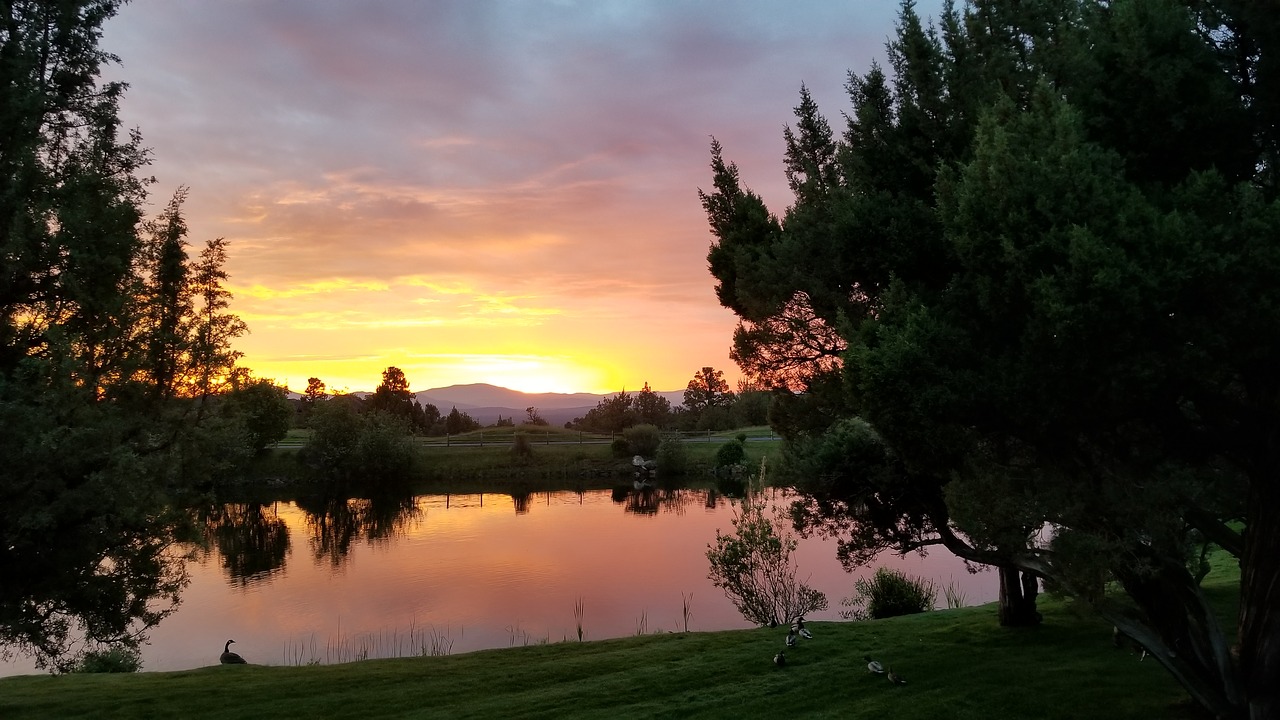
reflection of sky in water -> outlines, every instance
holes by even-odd
[[[290,545],[283,569],[244,583],[230,579],[216,551],[190,567],[192,579],[179,610],[154,630],[143,655],[145,670],[175,670],[214,664],[226,638],[237,639],[236,649],[253,663],[284,664],[316,657],[327,663],[366,645],[374,655],[396,654],[395,644],[407,649],[411,630],[419,648],[434,634],[452,642],[452,653],[576,637],[575,601],[583,601],[586,639],[601,639],[635,634],[643,619],[648,632],[682,630],[682,595],[691,597],[691,631],[750,627],[707,577],[706,549],[718,530],[729,531],[732,507],[722,498],[710,509],[705,491],[673,491],[653,515],[629,512],[606,491],[533,493],[520,514],[511,495],[425,496],[415,499],[418,512],[404,523],[398,536],[372,541],[357,537],[339,566],[315,554],[306,514],[291,502],[265,508],[289,525]],[[827,594],[829,610],[809,616],[817,620],[839,620],[840,599],[851,594],[854,578],[872,574],[874,567],[847,575],[836,560],[834,542],[802,539],[798,550],[799,578]],[[959,560],[939,549],[925,558],[886,556],[883,563],[944,584],[954,580],[965,589],[967,605],[995,600],[998,582],[994,573],[968,574]],[[29,664],[0,665],[0,674],[32,671]]]

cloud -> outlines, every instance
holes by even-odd
[[[247,363],[288,356],[329,357],[323,347],[338,342],[369,344],[381,360],[387,352],[415,352],[424,340],[406,333],[422,329],[461,352],[494,340],[495,327],[530,349],[550,336],[606,367],[722,363],[730,341],[733,316],[717,306],[704,259],[711,239],[695,191],[710,184],[708,145],[714,134],[748,182],[780,212],[787,202],[781,139],[803,81],[838,128],[846,69],[865,70],[891,32],[896,3],[833,3],[817,0],[698,2],[619,0],[476,2],[472,0],[263,0],[259,1],[133,0],[108,24],[103,43],[124,62],[110,73],[132,84],[122,112],[154,149],[160,188],[191,185],[187,211],[194,239],[227,237],[236,310],[255,331],[245,343]],[[622,327],[679,341],[684,359],[661,359],[656,351],[607,345],[625,341]],[[315,351],[280,353],[277,345],[315,343]],[[921,13],[936,13],[939,2],[921,2]]]

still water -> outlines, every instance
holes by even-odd
[[[215,664],[227,638],[251,664],[341,663],[359,658],[459,652],[577,639],[579,625],[586,640],[664,632],[720,630],[751,627],[707,577],[706,548],[720,531],[731,531],[732,501],[709,490],[620,490],[524,494],[426,495],[387,504],[355,499],[219,506],[204,513],[208,541],[188,567],[192,578],[177,612],[153,629],[142,656],[145,671],[179,670]],[[838,620],[841,598],[851,595],[855,578],[871,575],[873,566],[848,574],[838,563],[832,541],[801,539],[797,553],[800,578],[828,595],[829,609],[808,616],[814,620]],[[924,557],[884,555],[879,562],[918,576],[961,586],[967,605],[995,600],[998,581],[993,573],[969,574],[960,561],[942,550]],[[35,672],[29,663],[0,664],[0,674]]]

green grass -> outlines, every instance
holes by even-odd
[[[422,493],[507,491],[515,484],[521,490],[591,489],[608,488],[620,480],[630,480],[633,470],[630,458],[613,457],[607,436],[596,436],[548,426],[521,426],[514,428],[489,428],[449,438],[420,438],[413,480],[413,490]],[[682,477],[668,479],[696,484],[708,480],[718,448],[741,432],[758,439],[746,443],[748,467],[757,467],[762,457],[779,453],[781,441],[772,437],[767,426],[716,433],[693,433],[684,438],[689,471]],[[305,442],[308,431],[294,429],[280,446],[258,458],[241,484],[241,491],[268,484],[287,493],[290,485],[307,482],[308,471],[298,463],[296,451]],[[532,458],[517,458],[510,452],[516,431],[526,434],[532,445]]]
[[[27,676],[0,680],[0,717],[7,718],[336,718],[623,718],[627,717],[844,718],[955,720],[1001,718],[1161,718],[1176,720],[1201,717],[1196,707],[1158,664],[1112,647],[1109,626],[1066,601],[1044,600],[1045,625],[1034,629],[1003,629],[996,624],[994,605],[934,612],[879,621],[808,623],[815,637],[787,651],[788,665],[777,669],[771,659],[783,647],[784,629],[653,635],[587,643],[569,642],[456,655],[303,667],[215,666],[192,671],[122,675]],[[1234,604],[1234,581],[1229,574],[1213,574],[1206,588],[1215,602],[1227,608]],[[864,653],[892,665],[909,683],[899,688],[865,671]]]

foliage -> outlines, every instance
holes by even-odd
[[[224,441],[236,437],[213,409],[232,375],[238,355],[230,345],[246,325],[228,311],[225,241],[211,239],[194,258],[188,255],[182,208],[187,190],[180,188],[156,218],[144,220],[148,181],[140,174],[150,160],[138,133],[121,130],[118,110],[125,84],[98,80],[104,64],[116,60],[97,46],[103,25],[122,4],[112,0],[70,0],[54,3],[4,3],[0,12],[0,294],[0,542],[0,655],[31,653],[39,666],[68,670],[77,645],[134,647],[145,639],[145,631],[171,611],[186,580],[182,557],[174,548],[184,520],[169,510],[169,493],[209,477],[216,469],[194,461],[214,446],[245,453]]]
[[[636,414],[633,406],[634,398],[624,390],[615,395],[602,398],[594,408],[570,423],[571,428],[593,432],[615,434],[636,423]]]
[[[1190,4],[1153,0],[1037,4],[980,0],[926,25],[904,1],[886,72],[877,65],[849,76],[847,126],[837,135],[802,85],[795,126],[785,129],[784,169],[794,201],[780,217],[771,213],[712,142],[713,191],[700,194],[716,242],[707,256],[721,302],[741,318],[731,354],[754,384],[781,389],[772,412],[774,425],[796,446],[846,445],[872,462],[866,469],[834,452],[816,472],[802,516],[815,532],[854,534],[850,547],[943,545],[969,560],[998,566],[1002,581],[1001,616],[1034,623],[1037,579],[1084,600],[1143,644],[1207,708],[1217,715],[1280,715],[1279,700],[1260,690],[1280,683],[1280,460],[1280,415],[1273,370],[1279,363],[1280,299],[1280,183],[1276,182],[1280,77],[1272,73],[1280,26],[1261,6],[1224,0]],[[1244,564],[1237,654],[1197,589],[1194,550],[1206,537],[1232,551]],[[857,440],[843,422],[858,418],[874,433]],[[1103,592],[1110,580],[1123,592],[1122,600]]]
[[[368,405],[371,410],[383,412],[410,420],[413,412],[413,399],[410,392],[409,383],[403,371],[397,367],[391,366],[383,371],[382,380],[373,393],[367,400]]]
[[[677,476],[687,474],[689,467],[689,461],[687,449],[685,443],[677,438],[668,438],[661,441],[656,451],[655,459],[659,469],[664,475]]]
[[[630,445],[625,437],[615,437],[610,444],[610,451],[613,457],[618,458],[624,458],[629,457],[633,454],[630,449]]]
[[[704,367],[695,373],[694,377],[688,384],[684,394],[684,407],[693,413],[700,413],[710,407],[723,407],[731,404],[734,397],[727,382],[723,378],[723,372],[710,367]]]
[[[302,395],[300,402],[301,409],[299,423],[300,427],[310,427],[310,418],[315,406],[319,403],[328,399],[329,395],[326,385],[321,379],[314,377],[309,377],[307,387]]]
[[[646,381],[640,392],[635,395],[633,401],[633,407],[636,414],[637,423],[651,425],[661,428],[666,426],[670,423],[672,411],[670,401],[653,391]]]
[[[735,438],[721,445],[718,449],[715,456],[715,466],[718,468],[740,465],[744,463],[746,456],[745,445],[743,441]]]
[[[539,426],[545,426],[549,424],[541,415],[537,408],[533,406],[526,408],[526,417],[525,424]]]
[[[513,436],[513,441],[511,449],[512,455],[518,459],[523,460],[527,460],[533,457],[534,453],[533,446],[529,438],[526,434],[517,431]]]
[[[444,423],[446,433],[450,435],[455,435],[475,430],[480,428],[480,423],[465,412],[461,412],[454,406],[445,419]]]
[[[639,424],[623,430],[623,437],[628,445],[629,452],[634,455],[638,455],[648,458],[654,457],[662,440],[660,432],[656,426],[645,424]]]
[[[253,452],[259,452],[284,438],[291,426],[293,411],[287,395],[287,388],[275,384],[271,379],[250,379],[235,382],[222,399],[219,408],[221,412],[237,421],[243,429],[245,445]]]
[[[72,671],[76,673],[133,673],[141,670],[142,664],[139,651],[135,648],[121,647],[115,647],[105,650],[87,652],[78,662]]]
[[[911,577],[901,571],[882,566],[876,570],[871,579],[858,579],[855,583],[855,594],[851,597],[842,599],[841,604],[851,609],[841,611],[841,617],[856,620],[880,619],[925,612],[933,610],[936,604],[937,590],[932,580]]]
[[[358,473],[365,476],[366,482],[374,486],[386,483],[394,483],[408,478],[412,471],[416,456],[409,424],[402,416],[375,410],[362,416],[360,429],[355,446],[353,461]]]
[[[380,482],[406,479],[414,467],[415,453],[408,423],[404,418],[378,410],[361,413],[357,399],[352,397],[336,397],[316,407],[313,417],[313,429],[307,443],[300,451],[299,458],[330,479],[348,480],[360,475],[375,486]]]
[[[827,600],[824,594],[796,580],[798,571],[794,557],[797,541],[789,526],[784,512],[780,509],[768,510],[767,503],[759,493],[748,493],[736,509],[731,521],[734,529],[732,534],[717,533],[715,543],[707,547],[707,557],[710,563],[709,579],[723,590],[746,620],[762,625],[776,625],[827,607]],[[763,482],[764,467],[762,462],[759,482]]]

